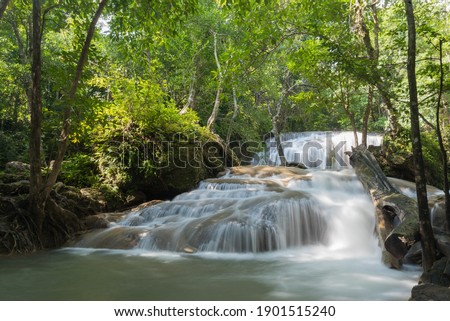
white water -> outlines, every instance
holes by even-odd
[[[114,297],[121,299],[210,300],[407,300],[412,286],[417,283],[418,268],[406,266],[403,271],[390,270],[381,263],[381,255],[374,233],[374,210],[371,202],[351,169],[328,171],[258,166],[234,168],[223,177],[202,182],[198,189],[181,195],[171,201],[130,213],[124,220],[112,224],[111,228],[86,235],[74,247],[57,254],[76,258],[74,266],[80,265],[79,261],[86,261],[90,264],[104,264],[115,271],[114,282],[128,280],[124,290]],[[139,287],[144,282],[152,285],[147,292]],[[133,287],[128,282],[138,282]]]
[[[357,144],[354,137],[354,133],[349,131],[342,132],[313,132],[283,133],[280,137],[287,162],[290,163],[302,164],[309,168],[321,169],[332,168],[336,169],[350,166],[348,156],[344,153],[351,151],[351,147],[355,147]],[[262,165],[266,164],[273,165],[279,165],[280,161],[274,138],[266,141],[267,151],[257,154],[253,163],[255,165]],[[374,133],[369,133],[367,137],[367,145],[378,146],[382,145],[383,135]],[[362,134],[357,132],[359,145],[362,140]]]
[[[305,170],[267,167],[234,168],[223,178],[203,182],[197,190],[181,195],[172,201],[131,213],[118,223],[112,223],[110,228],[93,232],[84,236],[70,248],[29,256],[3,258],[0,262],[0,300],[236,300],[408,300],[412,286],[417,283],[419,268],[406,266],[402,272],[386,268],[381,262],[380,252],[374,233],[373,207],[351,169],[336,171]],[[260,240],[262,236],[270,236],[269,241]]]
[[[345,255],[346,251],[353,256],[358,253],[376,253],[378,249],[373,233],[374,227],[374,220],[372,204],[352,170],[330,171],[310,171],[295,169],[277,169],[269,167],[257,167],[253,168],[235,168],[220,179],[205,180],[197,189],[179,196],[169,202],[164,202],[129,214],[126,219],[109,229],[84,238],[81,244],[85,246],[94,247],[120,244],[120,239],[126,235],[125,242],[133,235],[129,247],[152,251],[157,250],[165,250],[179,252],[217,252],[234,253],[259,252],[283,250],[311,245],[324,246],[333,251],[339,250],[339,255]]]
[[[223,177],[203,181],[196,190],[178,196],[174,200],[131,212],[118,222],[111,222],[110,228],[88,233],[68,248],[32,256],[6,258],[0,262],[0,299],[5,300],[332,300],[405,300],[409,298],[412,286],[418,282],[419,268],[406,265],[402,271],[389,269],[381,263],[381,254],[374,233],[374,208],[352,169],[328,170],[287,168],[258,166],[233,168]]]

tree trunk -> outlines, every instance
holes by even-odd
[[[186,103],[183,107],[179,112],[180,115],[186,114],[189,109],[190,107],[191,109],[194,103],[195,89],[195,80],[196,82],[195,72],[191,80],[190,86],[188,99]]]
[[[350,157],[350,162],[363,186],[366,191],[370,195],[375,208],[375,216],[377,221],[376,228],[380,244],[383,251],[383,260],[388,266],[397,268],[401,267],[401,260],[407,252],[409,247],[417,240],[419,230],[418,211],[416,201],[402,194],[390,183],[380,167],[372,153],[371,154],[363,144],[351,150]]]
[[[237,101],[236,91],[234,85],[232,89],[233,98],[233,102],[234,108],[232,117],[231,117],[227,133],[226,141],[226,145],[229,146],[233,129],[233,124],[239,112],[239,107]]]
[[[443,50],[442,48],[443,42],[442,38],[439,42],[439,53],[440,71],[439,92],[436,113],[436,131],[438,138],[442,160],[443,172],[443,181],[445,200],[445,211],[446,215],[447,227],[448,231],[450,231],[450,189],[448,177],[448,161],[447,152],[444,145],[440,121],[441,103],[442,99],[444,78],[443,61]]]
[[[45,204],[45,197],[42,192],[42,188],[41,155],[41,139],[42,117],[41,71],[42,64],[41,55],[41,5],[40,0],[33,0],[32,19],[33,23],[32,34],[32,63],[31,72],[32,76],[31,103],[30,105],[31,109],[29,152],[30,156],[30,180],[29,209],[31,217],[37,229],[37,234],[40,234],[45,216],[44,210]]]
[[[435,257],[435,246],[433,232],[431,224],[426,187],[426,181],[424,164],[422,152],[419,117],[416,76],[415,66],[416,62],[416,39],[415,20],[412,0],[404,0],[406,16],[408,25],[408,57],[407,70],[409,86],[410,102],[410,115],[412,138],[414,165],[417,199],[419,211],[420,233],[422,245],[422,263],[424,271],[429,271],[434,263]]]
[[[31,104],[30,103],[31,115],[30,150],[30,195],[29,200],[30,214],[36,225],[38,234],[41,234],[42,227],[45,217],[45,206],[51,190],[55,183],[59,173],[67,146],[70,127],[70,107],[66,108],[64,115],[64,121],[58,153],[52,169],[45,183],[42,178],[41,149],[42,107],[41,76],[42,61],[41,56],[42,28],[41,5],[40,0],[33,0],[32,53],[32,67],[31,71],[32,75]],[[82,71],[87,58],[89,47],[95,31],[95,26],[107,1],[108,0],[102,0],[96,13],[92,21],[86,38],[69,93],[68,102],[71,104],[75,96],[76,90],[81,77]]]
[[[223,91],[222,85],[223,79],[222,71],[220,63],[218,56],[217,43],[217,35],[214,31],[213,35],[214,37],[214,55],[217,67],[218,75],[218,87],[214,104],[212,112],[207,122],[207,128],[212,131],[214,131],[214,126],[218,115],[220,104],[222,91]]]
[[[1,19],[10,1],[11,0],[2,0],[0,3],[0,19]]]
[[[63,160],[68,146],[70,129],[70,119],[72,106],[79,83],[81,79],[83,69],[86,63],[91,42],[95,33],[97,23],[108,0],[101,0],[97,10],[90,24],[76,69],[74,77],[68,95],[68,106],[65,108],[63,120],[63,127],[60,136],[60,142],[58,148],[57,155],[50,173],[45,183],[44,192],[48,196],[56,181],[61,169]]]
[[[287,163],[283,148],[281,140],[281,133],[277,125],[274,122],[273,129],[275,137],[274,136],[278,155],[280,159],[280,166],[287,166]]]
[[[376,2],[371,5],[374,20],[375,48],[372,44],[370,33],[364,20],[363,7],[360,0],[356,0],[355,7],[356,23],[361,37],[366,49],[370,63],[370,68],[369,83],[377,88],[384,103],[387,114],[392,135],[396,135],[400,131],[401,127],[398,118],[398,113],[393,105],[391,97],[386,85],[378,71],[378,64],[379,50],[378,39],[379,27],[376,6]]]
[[[367,100],[368,98],[367,104],[363,118],[362,131],[362,145],[366,146],[367,147],[368,145],[367,140],[368,130],[368,126],[369,118],[373,109],[373,88],[370,84],[368,88],[368,93]]]

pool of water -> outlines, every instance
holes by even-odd
[[[408,300],[413,285],[417,283],[419,272],[417,268],[407,266],[401,271],[386,268],[381,262],[378,254],[351,256],[346,252],[318,246],[314,246],[296,250],[282,251],[274,253],[244,254],[205,253],[192,255],[163,252],[149,252],[137,250],[113,250],[69,248],[20,257],[3,257],[0,262],[0,300],[188,300],[341,300]]]

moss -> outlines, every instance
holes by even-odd
[[[390,136],[386,136],[384,140],[382,152],[376,155],[379,162],[387,176],[390,176],[413,181],[415,177],[411,139],[411,135],[410,131],[406,129],[402,129],[399,134],[394,137]],[[423,150],[423,155],[427,180],[427,184],[442,188],[443,186],[443,169],[441,161],[441,153],[434,132],[426,132],[421,135]]]

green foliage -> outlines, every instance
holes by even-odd
[[[63,182],[68,185],[79,187],[93,186],[99,183],[98,175],[94,160],[93,160],[92,156],[85,154],[81,153],[77,153],[76,155],[70,156],[64,161],[60,177]]]
[[[275,104],[282,95],[284,74],[289,70],[291,83],[297,85],[283,102],[281,115],[284,131],[351,130],[353,116],[356,129],[361,130],[368,100],[368,88],[376,82],[374,76],[381,78],[405,128],[409,127],[405,66],[406,48],[406,26],[403,3],[391,1],[384,7],[378,6],[380,56],[377,66],[370,60],[356,26],[352,3],[347,0],[299,0],[291,1],[257,0],[109,1],[102,25],[94,38],[76,97],[69,103],[66,99],[87,28],[97,3],[77,0],[48,0],[43,4],[46,11],[43,33],[43,146],[47,162],[54,158],[60,134],[62,114],[68,103],[72,109],[69,156],[64,165],[62,177],[67,183],[79,186],[98,184],[114,192],[126,188],[134,178],[155,179],[158,175],[158,167],[170,158],[163,144],[168,141],[187,141],[215,139],[204,126],[211,114],[219,83],[218,70],[214,53],[214,33],[217,38],[217,51],[223,75],[221,101],[215,132],[225,140],[231,127],[231,141],[260,141],[273,128],[266,104]],[[0,166],[11,160],[27,160],[30,74],[30,2],[12,1],[0,23]],[[433,123],[435,113],[439,76],[437,44],[441,38],[444,42],[444,101],[447,105],[450,98],[448,12],[440,0],[417,1],[418,59],[417,69],[421,114]],[[374,88],[374,103],[368,126],[370,131],[384,131],[389,120],[379,88]],[[396,157],[407,157],[410,152],[409,135],[406,130],[389,144]],[[431,168],[439,168],[433,139],[424,135],[425,155]],[[363,9],[366,23],[374,42],[373,15],[369,5]],[[448,133],[448,110],[443,110],[442,119]],[[238,116],[232,121],[235,97],[238,105]],[[180,115],[180,111],[188,102],[190,97],[190,110]]]
[[[0,130],[0,168],[3,168],[5,164],[11,161],[18,161],[27,162],[28,158],[28,138],[26,134],[26,131],[22,132],[21,131],[15,132],[8,132]]]

